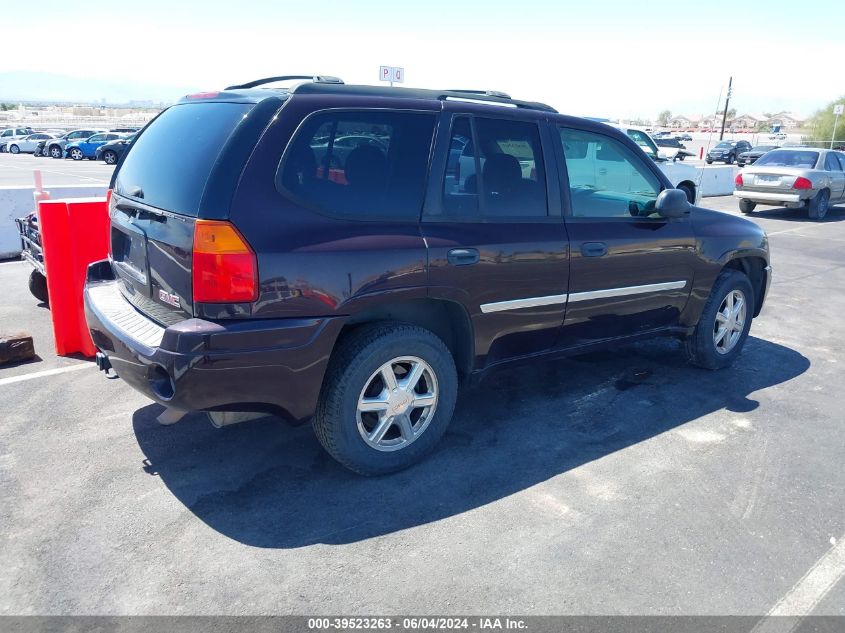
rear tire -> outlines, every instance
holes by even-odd
[[[751,214],[756,207],[756,203],[746,199],[739,199],[739,207],[740,211],[744,214]]]
[[[717,278],[694,331],[684,342],[685,352],[690,363],[703,368],[714,370],[730,366],[741,352],[750,330],[755,299],[752,286],[746,274],[735,269],[724,269]],[[736,299],[741,296],[744,303],[744,310],[740,316],[738,312],[735,318],[731,317],[731,312],[726,305],[730,296],[734,296],[731,306],[738,305]],[[728,330],[719,338],[722,329]]]
[[[108,150],[103,153],[103,160],[106,164],[111,165],[116,164],[117,160],[117,155],[114,151]]]
[[[314,430],[321,445],[339,462],[351,470],[364,475],[380,475],[404,469],[417,462],[437,444],[451,421],[457,395],[457,375],[453,358],[443,342],[431,332],[416,326],[398,323],[382,322],[362,326],[340,341],[333,354],[324,381],[313,423]],[[408,390],[403,389],[402,380],[408,378],[411,366],[418,366],[423,377]],[[399,394],[380,409],[364,409],[363,402],[386,399],[392,394]],[[417,396],[435,399],[427,411],[424,404],[409,405],[404,393],[415,404]],[[397,387],[390,389],[387,380],[382,380],[385,371],[389,371]],[[377,430],[382,424],[385,431],[376,440]],[[424,389],[422,394],[414,389]]]
[[[49,149],[49,156],[55,159],[61,159],[63,154],[61,147],[57,145],[52,145]]]
[[[691,204],[695,204],[695,193],[693,189],[688,185],[684,184],[680,184],[677,188],[678,190],[683,191],[686,196],[689,203]]]
[[[72,148],[69,152],[69,156],[75,161],[80,161],[84,158],[84,154],[80,149],[76,148]]]
[[[49,304],[49,297],[46,277],[37,270],[33,270],[30,275],[28,284],[31,294],[42,303]]]
[[[821,220],[826,216],[829,206],[830,192],[826,189],[822,189],[817,193],[815,197],[810,200],[808,206],[808,215],[810,219]]]

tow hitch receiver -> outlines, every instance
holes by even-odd
[[[105,372],[107,376],[112,367],[109,359],[106,355],[101,352],[97,352],[95,356],[95,362],[99,370]]]

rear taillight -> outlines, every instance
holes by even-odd
[[[812,189],[812,182],[806,178],[802,177],[797,177],[793,185],[793,188],[803,190]]]
[[[739,173],[735,178],[735,185],[738,186],[743,186],[743,178],[741,173]]]
[[[252,302],[258,298],[258,272],[255,254],[247,242],[231,224],[223,221],[196,220],[194,234],[192,274],[193,284],[193,301],[201,303],[221,303]]]

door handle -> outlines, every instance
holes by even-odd
[[[581,254],[585,257],[599,257],[604,256],[607,252],[607,244],[600,242],[585,242],[580,246]]]
[[[479,260],[479,253],[477,249],[471,248],[458,248],[450,250],[447,254],[447,260],[449,264],[459,266],[476,264]]]

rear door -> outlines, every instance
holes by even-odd
[[[828,152],[825,159],[825,169],[828,173],[830,180],[831,202],[835,203],[845,197],[845,172],[843,172],[842,167],[834,152]]]
[[[448,103],[441,119],[437,148],[421,230],[428,246],[430,295],[460,302],[469,312],[475,335],[475,352],[485,366],[507,358],[542,352],[552,347],[563,319],[568,281],[568,242],[560,211],[559,192],[547,188],[546,166],[554,161],[551,145],[538,117],[511,118],[450,112]],[[458,153],[471,158],[472,166],[448,158]]]
[[[589,130],[555,127],[557,148],[560,153],[560,173],[567,210],[565,216],[571,248],[569,293],[565,322],[560,342],[562,346],[571,347],[644,332],[676,324],[689,296],[695,261],[695,243],[690,218],[668,220],[659,216],[652,210],[663,185],[640,153],[616,138]],[[597,177],[602,169],[619,171],[627,176],[612,179]],[[595,163],[595,169],[589,169],[589,162]]]
[[[213,102],[177,104],[164,112],[139,135],[115,176],[111,204],[111,255],[115,272],[121,281],[123,294],[143,312],[165,326],[193,316],[192,281],[192,249],[195,222],[198,216],[226,219],[218,209],[227,209],[232,192],[219,191],[208,204],[203,202],[206,192],[223,182],[236,181],[245,160],[227,163],[227,144],[245,125],[262,129],[270,115],[263,121],[247,121],[247,113],[253,110],[255,104]],[[226,174],[218,178],[211,174],[219,162]]]

